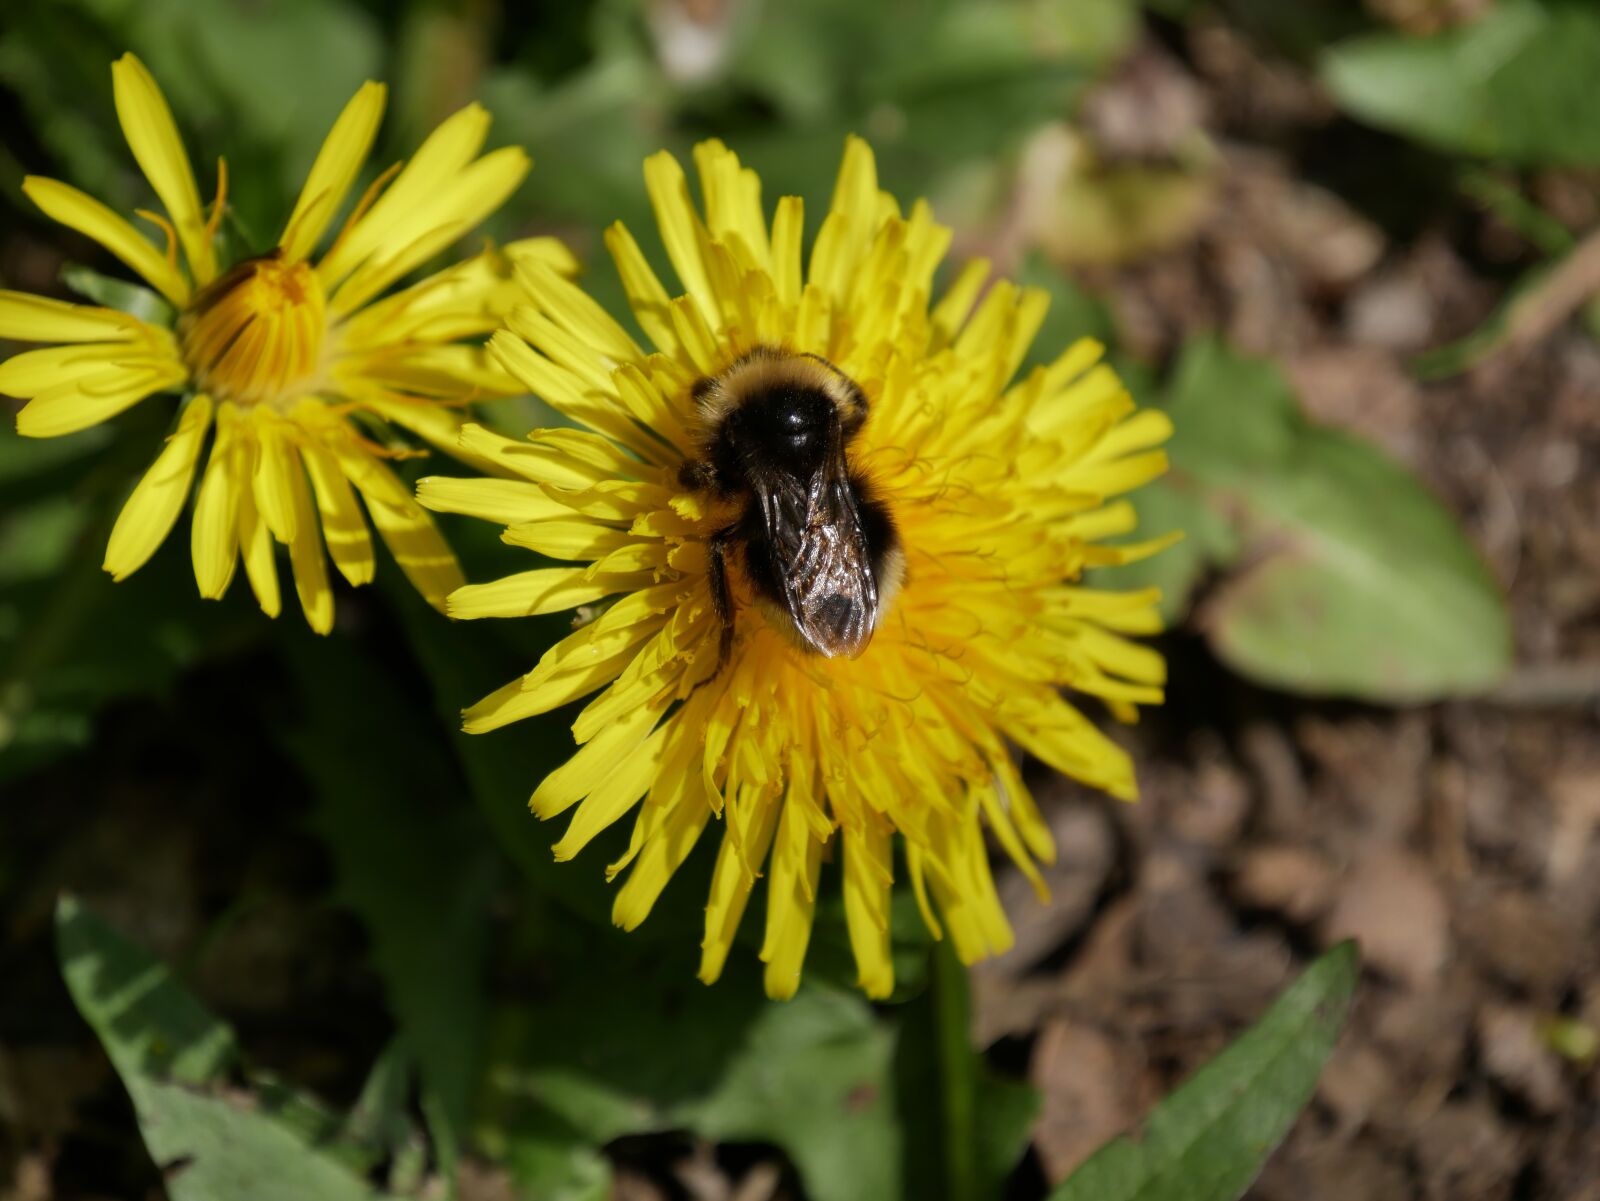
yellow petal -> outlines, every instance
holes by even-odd
[[[532,162],[519,147],[506,147],[490,153],[464,169],[442,187],[436,184],[425,205],[394,231],[395,241],[379,248],[341,284],[330,303],[336,313],[354,312],[397,280],[462,238],[505,202],[527,174]]]
[[[785,306],[798,304],[802,288],[802,258],[801,249],[804,221],[804,206],[801,197],[787,196],[779,200],[773,220],[771,235],[774,284],[778,298]]]
[[[569,513],[568,506],[549,497],[543,488],[531,481],[481,478],[425,477],[417,482],[417,499],[424,507],[436,512],[457,513],[504,525],[555,518]]]
[[[894,978],[890,947],[889,913],[891,852],[888,832],[874,825],[858,828],[846,828],[843,833],[844,859],[844,890],[847,930],[859,973],[859,984],[869,997],[883,1000],[893,991]]]
[[[558,520],[527,523],[510,527],[501,536],[508,544],[520,546],[551,558],[567,560],[596,560],[615,550],[634,544],[636,540],[628,532],[582,520]]]
[[[449,595],[447,606],[448,616],[464,620],[495,617],[524,617],[560,611],[595,602],[620,590],[631,581],[629,577],[590,577],[584,568],[541,568],[515,574],[490,583],[464,586]]]
[[[617,770],[620,759],[627,757],[649,737],[666,706],[664,702],[651,706],[640,706],[609,726],[542,781],[529,801],[529,809],[542,820],[558,815],[597,789]]]
[[[0,290],[0,337],[26,342],[77,343],[105,341],[130,341],[138,337],[143,323],[131,316],[111,309],[70,303],[21,292]]]
[[[289,497],[293,511],[293,538],[288,547],[296,590],[306,619],[313,632],[324,635],[331,630],[334,616],[334,602],[310,489],[305,472],[298,463],[288,477]]]
[[[280,240],[284,259],[294,261],[309,255],[341,205],[369,153],[385,107],[386,89],[383,84],[370,81],[364,83],[340,114],[318,153]]]
[[[409,495],[387,467],[374,463],[375,470],[352,480],[365,496],[372,521],[397,563],[419,593],[433,606],[442,612],[446,610],[446,598],[464,584],[464,577],[454,554],[436,527],[430,514]],[[370,490],[374,480],[386,476],[389,482],[380,489]],[[393,495],[390,488],[400,490],[399,502],[382,498]]]
[[[677,161],[668,151],[660,151],[646,159],[644,170],[647,191],[657,219],[662,241],[675,271],[704,319],[715,325],[719,319],[716,298],[709,284],[701,249],[707,239],[705,228],[690,199],[685,174]]]
[[[653,790],[638,820],[640,828],[636,835],[641,841],[640,851],[614,901],[613,923],[626,930],[633,930],[644,921],[669,880],[688,857],[712,814],[711,808],[693,790],[699,779],[697,772],[664,772],[657,785],[666,780],[673,783],[663,796]]]
[[[247,577],[259,606],[268,617],[276,618],[281,611],[281,597],[276,562],[276,544],[258,510],[250,487],[242,485],[240,489],[238,515],[238,543],[245,566]]]
[[[449,117],[429,136],[401,172],[364,215],[345,231],[317,267],[324,284],[330,288],[381,247],[407,243],[416,238],[419,212],[425,222],[428,198],[439,189],[441,180],[449,180],[471,162],[486,138],[491,117],[480,105],[470,104]]]
[[[304,476],[298,449],[289,443],[283,421],[274,416],[258,415],[253,412],[250,418],[259,454],[251,484],[256,506],[271,533],[280,543],[292,543],[297,533],[297,512],[293,490],[295,476]]]
[[[166,101],[150,73],[131,52],[113,64],[114,96],[120,123],[135,158],[166,209],[176,229],[196,281],[203,285],[216,275],[215,256],[201,208],[201,204],[191,165]]]
[[[631,308],[641,328],[663,354],[674,357],[680,352],[669,314],[670,297],[650,266],[633,236],[621,222],[616,222],[605,231],[605,243],[615,263]]]
[[[354,587],[371,582],[374,575],[375,561],[371,537],[354,492],[333,455],[322,445],[309,443],[302,448],[302,455],[314,490],[328,552],[344,578]]]
[[[145,370],[176,362],[163,355],[147,353],[139,347],[125,343],[103,343],[99,344],[71,344],[41,348],[15,355],[0,365],[0,394],[28,399],[42,392],[67,383],[83,383],[108,372],[127,373]]]
[[[147,281],[175,305],[180,307],[188,303],[192,289],[176,267],[129,223],[108,207],[70,185],[39,176],[29,176],[23,180],[23,191],[50,218],[96,241]]]
[[[102,567],[119,582],[144,564],[169,534],[188,496],[199,454],[209,427],[213,406],[209,396],[197,395],[184,409],[176,430],[128,498],[120,512],[109,539]]]
[[[174,387],[184,381],[184,371],[173,365],[110,370],[81,379],[69,381],[41,391],[16,416],[17,433],[27,437],[53,437],[76,432],[104,422],[156,392]]]
[[[760,958],[767,964],[764,979],[766,993],[777,1000],[792,997],[797,990],[812,928],[823,843],[815,837],[806,820],[806,806],[800,799],[786,796],[771,857],[771,869],[768,883],[766,932]],[[808,764],[805,769],[792,774],[791,789],[798,787],[809,793],[812,779]]]
[[[642,358],[642,351],[627,332],[595,301],[582,289],[543,263],[531,259],[517,266],[517,275],[530,295],[553,320],[582,342],[591,359],[594,353],[624,362]]]
[[[720,846],[707,903],[699,978],[707,984],[714,983],[720,976],[753,887],[752,868],[765,860],[774,833],[781,804],[774,798],[760,795],[753,789],[741,797],[738,804],[729,806],[725,817],[729,825]]]
[[[625,756],[604,779],[578,806],[561,840],[552,849],[557,861],[570,860],[598,835],[626,814],[647,791],[659,767],[666,744],[665,731],[658,728],[651,736]]]
[[[216,414],[217,431],[209,460],[201,482],[191,527],[191,549],[197,584],[202,598],[219,600],[225,593],[236,569],[239,529],[238,510],[243,484],[240,457],[234,452],[237,435],[237,411],[232,405],[222,404]]]

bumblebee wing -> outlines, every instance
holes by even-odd
[[[829,456],[821,470],[809,481],[789,481],[758,490],[784,608],[801,639],[826,657],[856,657],[868,644],[879,618],[879,600],[856,496],[841,452]]]

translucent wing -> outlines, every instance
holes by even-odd
[[[879,617],[879,597],[862,528],[857,496],[848,476],[842,449],[837,449],[810,480],[776,479],[757,489],[783,605],[802,640],[822,655],[856,657],[869,643]]]

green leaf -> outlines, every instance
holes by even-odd
[[[763,1005],[711,1094],[677,1108],[677,1118],[705,1137],[725,1141],[767,1140],[785,1148],[814,1201],[875,1201],[899,1195],[899,1139],[889,1083],[893,1038],[858,996],[814,987],[802,989],[791,1001]]]
[[[1507,159],[1530,165],[1589,165],[1600,161],[1600,126],[1592,118],[1593,81],[1600,70],[1600,14],[1592,6],[1531,0],[1502,0],[1472,23],[1425,38],[1389,32],[1358,37],[1332,47],[1322,56],[1321,74],[1339,103],[1357,117],[1448,152]]]
[[[595,1161],[583,1151],[628,1135],[685,1128],[712,1139],[773,1142],[789,1155],[814,1201],[874,1201],[899,1196],[899,1136],[891,1085],[892,1029],[856,994],[809,983],[788,1003],[766,1002],[755,965],[741,958],[730,963],[723,979],[709,988],[694,978],[694,941],[653,942],[632,936],[599,949],[592,933],[561,922],[547,905],[529,918],[524,956],[539,970],[539,992],[497,1009],[491,1028],[490,1062],[495,1065],[480,1107],[486,1125],[484,1145],[510,1166],[530,1196],[603,1197]]]
[[[151,289],[100,273],[82,265],[70,264],[61,271],[61,279],[69,288],[99,305],[127,313],[148,323],[168,327],[174,322],[174,311],[167,301]]]
[[[283,738],[317,790],[318,805],[311,821],[333,853],[340,897],[362,920],[372,937],[371,959],[383,979],[404,1047],[419,1066],[424,1087],[436,1100],[439,1120],[433,1128],[442,1174],[451,1179],[457,1150],[467,1137],[469,1101],[478,1077],[484,1012],[483,977],[487,952],[488,904],[501,864],[477,814],[460,799],[464,788],[444,736],[425,711],[407,703],[404,684],[350,642],[320,639],[294,626],[281,632],[308,708]]]
[[[304,1121],[285,1121],[259,1099],[230,1086],[229,1078],[238,1066],[238,1047],[231,1028],[208,1013],[159,963],[123,939],[69,896],[56,907],[57,945],[63,976],[78,1009],[99,1037],[128,1092],[151,1158],[166,1175],[166,1187],[173,1201],[275,1201],[288,1196],[300,1201],[379,1201],[379,1195],[331,1148],[312,1147],[303,1136]],[[302,1113],[316,1106],[295,1099],[291,1107]],[[289,1108],[281,1095],[276,1105]]]
[[[1218,563],[1236,568],[1198,618],[1217,654],[1242,674],[1293,691],[1406,703],[1481,690],[1495,682],[1510,664],[1511,638],[1503,599],[1487,569],[1448,511],[1407,472],[1359,439],[1307,423],[1283,375],[1271,363],[1237,356],[1212,339],[1191,343],[1177,368],[1168,403],[1177,432],[1170,444],[1171,486],[1227,520],[1238,538],[1234,548],[1208,533],[1204,540]]]
[[[64,751],[88,743],[95,711],[111,700],[128,695],[162,695],[183,669],[208,656],[240,645],[258,634],[264,619],[238,591],[220,606],[196,597],[186,538],[175,537],[132,578],[117,584],[99,568],[112,517],[101,496],[98,505],[69,492],[33,504],[0,511],[0,550],[8,561],[0,574],[0,782],[20,775]],[[6,442],[0,435],[0,467]]]
[[[1279,998],[1264,1017],[1156,1107],[1137,1135],[1120,1137],[1100,1149],[1051,1195],[1050,1201],[1232,1201],[1243,1194],[1309,1099],[1347,1015],[1359,972],[1355,944],[1346,942],[1321,957]]]
[[[1122,566],[1094,571],[1095,586],[1131,590],[1154,586],[1161,590],[1160,613],[1165,626],[1178,624],[1189,610],[1193,592],[1213,564],[1231,564],[1239,555],[1239,536],[1223,513],[1197,500],[1192,489],[1165,477],[1140,487],[1128,498],[1137,513],[1137,539],[1146,539],[1181,530],[1182,539],[1153,556]]]

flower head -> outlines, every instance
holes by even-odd
[[[573,810],[555,857],[565,860],[637,806],[613,918],[627,929],[639,924],[711,820],[724,827],[706,914],[701,977],[718,977],[758,875],[768,877],[763,948],[768,992],[786,996],[798,986],[825,857],[839,858],[847,926],[864,990],[877,997],[892,990],[889,905],[896,833],[924,920],[969,962],[1008,947],[1012,936],[991,878],[984,828],[1035,881],[1054,846],[1013,758],[1013,746],[1120,798],[1136,792],[1129,758],[1061,693],[1066,688],[1105,704],[1118,718],[1161,699],[1165,665],[1157,654],[1125,637],[1157,630],[1156,591],[1106,592],[1077,582],[1086,567],[1124,562],[1159,545],[1108,547],[1101,540],[1133,529],[1132,507],[1115,498],[1163,471],[1167,420],[1139,410],[1087,340],[1014,380],[1046,309],[1045,294],[987,281],[988,264],[969,264],[930,309],[934,273],[951,238],[921,201],[906,216],[877,184],[872,152],[853,138],[806,270],[802,270],[802,202],[786,196],[766,222],[756,175],[717,141],[696,148],[705,215],[694,209],[683,171],[666,153],[648,160],[645,176],[667,252],[686,293],[672,298],[624,227],[612,226],[607,237],[648,350],[574,285],[535,263],[520,270],[530,296],[490,344],[498,363],[580,428],[537,430],[521,443],[467,425],[462,444],[519,479],[423,479],[423,504],[505,523],[505,541],[575,566],[542,567],[453,593],[448,612],[459,618],[527,616],[587,605],[586,619],[524,675],[466,711],[467,729],[484,732],[599,691],[572,725],[579,750],[536,788],[530,805],[541,818]],[[889,514],[904,550],[904,585],[882,600],[876,631],[857,657],[827,657],[804,646],[755,599],[751,577],[731,565],[733,644],[723,663],[709,544],[731,519],[721,499],[693,486],[707,419],[694,398],[731,368],[775,351],[819,355],[862,390],[867,417],[849,444],[850,465]]]
[[[522,390],[467,340],[496,328],[516,291],[513,263],[534,260],[554,271],[571,271],[568,252],[548,238],[492,249],[387,297],[390,287],[466,234],[505,200],[529,169],[526,154],[512,147],[481,155],[489,115],[473,104],[443,122],[408,163],[383,174],[354,205],[320,260],[311,257],[338,217],[368,156],[385,106],[385,88],[369,81],[349,101],[322,147],[275,247],[223,269],[226,166],[219,160],[217,195],[207,211],[166,101],[146,68],[130,53],[112,66],[117,111],[131,150],[166,212],[137,213],[166,236],[163,251],[114,211],[66,183],[30,176],[23,190],[49,217],[97,241],[159,293],[175,317],[164,325],[109,308],[65,303],[20,292],[0,292],[0,337],[56,344],[19,354],[0,366],[0,393],[29,400],[16,419],[23,436],[54,437],[99,424],[158,392],[185,395],[173,433],[120,512],[106,551],[105,569],[120,580],[142,566],[165,539],[183,509],[210,435],[192,526],[192,554],[200,593],[209,598],[224,594],[241,559],[262,609],[274,617],[281,607],[273,541],[288,545],[296,589],[311,627],[325,633],[334,619],[327,556],[352,585],[370,581],[375,567],[371,538],[361,505],[413,583],[436,606],[462,578],[452,552],[385,460],[410,452],[387,445],[397,426],[454,452],[462,417],[450,405]]]

